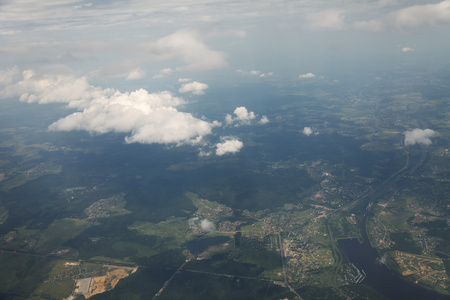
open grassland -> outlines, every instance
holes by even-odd
[[[242,256],[239,260],[239,262],[253,264],[265,270],[262,273],[258,275],[258,277],[271,279],[276,280],[283,280],[281,262],[279,253],[273,250],[256,250],[249,247],[240,247],[240,253]]]
[[[136,222],[132,225],[127,228],[130,230],[136,230],[140,234],[144,235],[155,236],[158,238],[157,247],[161,250],[166,250],[178,248],[183,244],[194,238],[192,236],[187,234],[188,226],[187,220],[184,218],[175,218],[173,217],[159,223],[141,222]]]
[[[154,255],[158,253],[157,251],[149,247],[139,244],[139,243],[123,241],[118,241],[112,245],[112,249],[119,253],[126,253],[133,252],[133,256],[140,257],[148,257]]]
[[[63,243],[75,237],[83,231],[90,227],[92,224],[89,222],[83,220],[67,218],[55,220],[49,227],[38,234],[38,240],[36,246],[37,252],[47,254],[52,251],[53,251]]]
[[[8,210],[3,206],[1,202],[0,203],[0,225],[4,223],[7,220],[8,216]]]
[[[74,286],[74,280],[70,279],[65,279],[60,281],[50,282],[46,282],[39,286],[33,293],[33,297],[44,299],[52,298],[49,299],[63,299],[67,297],[72,293]]]
[[[193,203],[199,210],[198,212],[201,213],[207,213],[213,210],[220,208],[225,208],[226,206],[220,204],[214,201],[210,201],[205,199],[199,198],[197,194],[190,192],[185,193],[186,198],[190,199]]]
[[[329,224],[333,232],[334,238],[336,239],[354,237],[358,238],[362,238],[361,233],[359,226],[359,223],[357,223],[355,218],[350,215],[344,214],[339,214],[330,219]]]
[[[1,268],[0,277],[0,290],[4,292],[12,293],[18,296],[23,296],[27,297],[33,293],[48,277],[57,261],[46,258],[6,252],[0,252],[0,264]]]
[[[38,178],[45,175],[55,174],[59,174],[63,167],[52,162],[46,162],[40,164],[33,168],[25,171],[15,171],[16,175],[6,181],[2,182],[0,190],[7,191],[11,189],[22,185],[30,181]]]

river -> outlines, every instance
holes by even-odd
[[[415,299],[420,300],[425,299],[429,300],[436,299],[450,299],[449,295],[443,295],[431,290],[429,290],[411,282],[401,278],[396,275],[382,263],[376,249],[372,248],[370,244],[366,229],[367,219],[370,212],[370,207],[369,203],[375,204],[381,196],[390,190],[393,185],[403,178],[404,174],[410,175],[418,168],[422,165],[426,157],[426,150],[422,147],[422,152],[421,159],[411,168],[400,173],[394,177],[375,193],[364,202],[367,206],[360,228],[364,239],[364,243],[360,243],[357,238],[339,240],[338,244],[341,250],[358,269],[364,270],[366,277],[362,282],[376,290],[389,299]]]
[[[397,276],[380,261],[380,257],[375,249],[371,247],[366,231],[366,224],[368,212],[367,210],[360,227],[364,237],[364,242],[360,243],[357,238],[349,239],[343,239],[338,241],[339,246],[342,251],[357,268],[366,272],[366,278],[361,282],[376,290],[389,299],[415,299],[420,300],[425,299],[429,300],[436,299],[450,299],[450,296],[440,294],[422,287]]]

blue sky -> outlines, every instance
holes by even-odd
[[[234,111],[224,112],[224,120],[215,120],[182,111],[185,104],[196,99],[208,100],[208,90],[214,86],[251,81],[265,81],[271,84],[283,82],[302,82],[335,76],[339,73],[355,72],[355,65],[367,68],[409,61],[417,61],[425,64],[449,63],[450,43],[450,1],[411,1],[393,0],[371,1],[296,1],[288,0],[228,1],[74,1],[67,0],[43,1],[15,1],[1,0],[0,8],[0,98],[16,98],[23,102],[61,103],[79,111],[49,125],[50,130],[83,130],[99,134],[113,131],[127,134],[126,142],[172,144],[177,145],[188,144],[199,148],[201,155],[223,155],[236,153],[244,146],[236,136],[219,137],[215,143],[207,140],[219,126],[263,126],[271,121],[266,117],[240,106]]]

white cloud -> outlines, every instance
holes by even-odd
[[[416,5],[393,12],[388,15],[387,18],[393,25],[399,28],[404,27],[416,27],[424,25],[436,25],[442,23],[450,22],[450,1],[448,0],[437,3],[421,5]]]
[[[160,69],[159,73],[153,76],[153,79],[156,79],[163,78],[171,74],[174,70],[170,68],[165,68],[161,70]]]
[[[314,74],[309,72],[310,73],[307,73],[299,75],[298,79],[299,78],[302,79],[314,78],[317,76],[315,75]]]
[[[228,126],[229,125],[235,122],[239,123],[236,125],[247,125],[251,123],[251,121],[255,119],[256,117],[254,112],[249,112],[246,107],[237,107],[234,111],[235,117],[229,114],[226,115],[225,122]]]
[[[305,135],[310,136],[313,132],[311,128],[312,127],[304,127],[303,132]]]
[[[78,78],[71,75],[38,75],[32,70],[26,70],[22,72],[22,79],[14,82],[15,76],[14,72],[9,72],[10,79],[2,79],[9,80],[10,84],[3,87],[0,93],[0,98],[15,97],[19,97],[20,101],[31,103],[36,102],[41,104],[50,103],[68,103],[69,107],[84,107],[90,100],[103,97],[112,93],[113,91],[109,89],[103,89],[90,85],[87,81],[86,77],[82,77]]]
[[[222,123],[216,120],[215,120],[211,123],[212,127],[218,127],[222,126]]]
[[[104,65],[96,70],[91,72],[91,74],[100,77],[108,77],[115,78],[122,77],[128,80],[134,80],[143,78],[145,75],[145,73],[139,66],[140,61],[135,59],[126,59],[124,60],[111,62]]]
[[[202,231],[207,232],[211,232],[215,230],[215,226],[214,223],[207,219],[202,219],[201,221],[199,217],[193,217],[188,220],[188,225],[190,229],[195,229],[200,227]]]
[[[441,24],[450,23],[450,0],[446,0],[438,3],[415,5],[408,7],[399,9],[386,13],[386,14],[368,21],[358,21],[353,24],[354,28],[377,32],[389,29],[400,30],[424,26],[432,26]]]
[[[12,83],[14,79],[19,73],[18,69],[16,66],[12,68],[5,71],[4,70],[0,70],[0,88],[3,88]]]
[[[190,82],[192,80],[189,78],[179,78],[178,81],[180,83],[186,82]]]
[[[262,116],[262,117],[259,122],[259,123],[263,125],[264,124],[266,124],[270,122],[268,118],[266,116]]]
[[[414,51],[414,49],[409,47],[404,47],[400,50],[403,52],[409,52]]]
[[[387,254],[385,254],[380,258],[377,257],[376,262],[376,263],[380,265],[382,264],[387,265],[388,261],[388,259],[389,259]]]
[[[259,76],[260,78],[265,77],[270,77],[274,75],[274,73],[273,72],[269,72],[267,73],[261,73]]]
[[[200,221],[200,226],[202,230],[206,232],[210,232],[215,230],[215,226],[213,222],[212,222],[207,219],[204,219]]]
[[[126,80],[135,80],[143,78],[145,76],[145,72],[139,68],[138,68],[131,71],[126,78]]]
[[[228,125],[234,122],[232,115],[228,114],[227,114],[225,118],[225,123]]]
[[[79,61],[80,59],[71,53],[72,52],[67,51],[66,52],[57,56],[57,61],[62,62],[70,62]]]
[[[227,64],[224,53],[210,49],[202,40],[199,33],[197,31],[190,29],[183,29],[170,35],[160,39],[154,43],[148,44],[143,48],[148,50],[151,55],[157,59],[165,61],[168,60],[179,60],[185,63],[186,65],[178,68],[178,70],[208,70],[221,68],[227,66]]]
[[[405,146],[413,145],[418,144],[428,145],[432,144],[431,138],[439,136],[439,133],[435,131],[430,129],[426,129],[424,130],[416,128],[410,131],[406,131],[404,132],[405,138],[404,142]]]
[[[190,114],[178,111],[175,107],[185,102],[181,99],[174,96],[169,92],[162,92],[150,94],[145,90],[141,89],[131,93],[123,93],[117,92],[109,97],[104,97],[92,100],[86,108],[81,112],[74,113],[48,126],[50,130],[68,131],[75,130],[85,130],[92,133],[120,132],[132,134],[125,139],[127,143],[132,143],[189,144],[196,144],[206,135],[211,134],[212,124],[194,117]]]
[[[182,85],[179,89],[178,91],[181,93],[184,93],[191,92],[196,95],[200,95],[205,94],[204,90],[208,88],[208,85],[206,84],[195,81],[193,82],[187,83]]]
[[[362,21],[357,21],[352,24],[352,26],[356,29],[372,32],[378,32],[384,30],[386,26],[385,25],[382,21],[375,19],[376,20]]]
[[[255,116],[254,112],[248,112],[248,110],[244,107],[238,107],[234,110],[234,114],[237,116],[236,119],[238,121],[247,122],[254,119],[255,117]]]
[[[188,221],[188,225],[191,229],[196,227],[199,220],[199,217],[192,217],[194,218],[190,218]]]
[[[169,74],[173,72],[173,69],[169,68],[165,68],[161,70],[160,73],[165,74]]]
[[[224,37],[245,37],[246,33],[242,24],[249,24],[256,27],[259,22],[281,21],[285,24],[302,25],[305,19],[308,23],[307,27],[314,29],[341,29],[352,28],[351,22],[355,20],[367,28],[369,24],[380,23],[383,28],[387,18],[382,16],[397,11],[399,23],[413,24],[418,27],[422,24],[437,24],[448,22],[448,0],[443,1],[435,0],[420,1],[392,0],[362,1],[288,1],[284,0],[274,1],[236,1],[215,3],[202,0],[184,1],[152,1],[152,5],[147,5],[141,1],[125,1],[92,2],[92,6],[69,0],[70,1],[41,1],[32,5],[25,1],[2,1],[2,18],[4,22],[3,30],[6,34],[12,32],[36,34],[70,29],[71,31],[82,30],[90,34],[97,31],[104,35],[104,28],[120,28],[120,32],[127,32],[130,36],[134,34],[143,36],[139,29],[148,31],[146,26],[153,26],[165,30],[164,26],[172,26],[177,23],[184,27],[197,27],[205,21],[213,21],[217,24],[225,24],[230,21],[238,26],[222,26],[230,29],[213,35]],[[431,4],[413,5],[417,3],[429,3]],[[298,16],[295,19],[289,16]],[[102,19],[98,18],[101,13]]]
[[[268,77],[274,76],[274,73],[272,72],[263,73],[263,72],[257,70],[253,70],[249,71],[239,69],[235,71],[238,72],[236,73],[246,76],[258,76],[259,78]]]
[[[156,93],[149,93],[143,89],[128,93],[122,93],[118,91],[91,86],[84,77],[78,78],[71,76],[40,76],[31,70],[23,71],[23,79],[0,90],[0,97],[18,97],[23,102],[52,103],[67,103],[69,107],[77,108],[79,111],[57,121],[50,125],[48,129],[62,131],[83,130],[93,133],[103,134],[109,132],[116,132],[130,134],[125,139],[127,143],[193,144],[197,144],[207,135],[211,133],[213,127],[218,126],[219,122],[209,122],[196,118],[189,113],[177,111],[177,107],[185,103],[184,99],[173,96],[170,92],[164,91]]]
[[[332,30],[341,29],[344,27],[344,16],[343,18],[344,11],[339,9],[327,9],[319,12],[309,13],[306,18],[310,24],[308,26],[312,29],[334,29]]]
[[[224,142],[216,144],[216,155],[221,156],[230,153],[236,153],[240,151],[243,146],[243,143],[237,139],[232,137],[225,137],[221,139],[225,141]]]
[[[198,156],[201,157],[207,157],[211,156],[212,153],[209,151],[205,151],[205,150],[201,148],[197,149],[199,150],[199,152]]]

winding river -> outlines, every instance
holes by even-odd
[[[368,216],[372,205],[377,203],[379,198],[390,190],[394,184],[404,178],[404,175],[410,175],[418,168],[422,165],[426,158],[427,151],[423,146],[421,158],[413,167],[409,168],[405,167],[403,171],[396,174],[377,191],[361,203],[367,206],[360,228],[364,239],[364,243],[360,243],[357,238],[339,240],[338,244],[341,250],[358,269],[364,270],[366,277],[362,282],[379,292],[388,299],[415,299],[420,300],[425,299],[429,300],[436,299],[450,299],[449,295],[443,295],[431,290],[429,290],[411,282],[401,278],[396,275],[382,263],[377,251],[370,244],[366,229]]]

